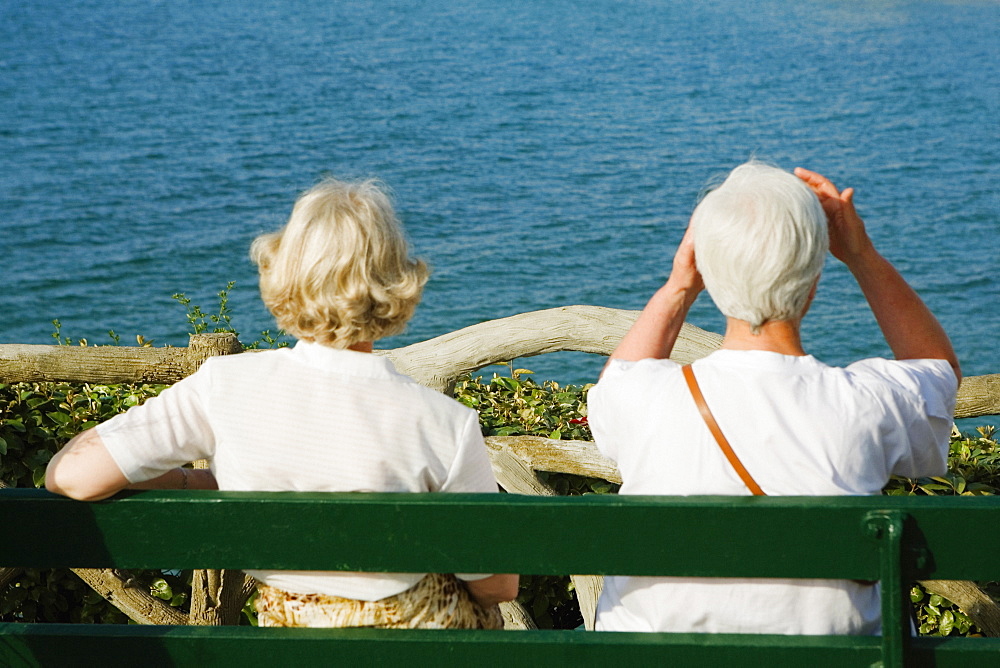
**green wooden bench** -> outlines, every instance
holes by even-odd
[[[214,568],[324,569],[453,572],[573,573],[753,577],[813,577],[882,580],[884,637],[603,633],[567,631],[456,631],[109,625],[0,624],[0,666],[155,665],[427,665],[598,666],[621,665],[985,666],[1000,666],[1000,638],[909,638],[907,593],[912,579],[991,580],[1000,572],[1000,498],[832,497],[536,497],[509,495],[138,492],[91,504],[71,501],[38,490],[0,489],[0,565],[15,567]]]

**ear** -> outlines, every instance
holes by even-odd
[[[817,276],[812,285],[804,308],[802,314],[802,318],[807,313],[816,294],[817,289],[820,278],[821,277]]]

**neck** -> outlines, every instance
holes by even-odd
[[[373,341],[366,341],[353,344],[347,348],[349,350],[366,353],[373,353]]]
[[[745,321],[727,317],[727,330],[721,348],[732,350],[762,350],[792,356],[803,356],[808,355],[802,347],[800,333],[800,319],[764,322],[757,334],[752,333],[750,325]]]

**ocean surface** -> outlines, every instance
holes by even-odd
[[[705,183],[751,157],[824,172],[842,187],[851,186],[877,246],[907,277],[946,325],[968,375],[1000,372],[998,336],[1000,221],[1000,3],[984,2],[780,0],[476,2],[469,0],[409,2],[157,0],[5,0],[0,5],[0,226],[3,290],[0,294],[0,343],[53,343],[53,319],[61,320],[63,336],[110,344],[109,329],[131,344],[137,334],[161,344],[186,344],[186,309],[170,296],[183,292],[207,313],[218,309],[217,293],[231,280],[233,323],[247,343],[276,328],[258,298],[247,246],[256,235],[282,226],[297,194],[325,175],[380,178],[391,188],[415,250],[436,269],[409,332],[381,345],[396,347],[511,314],[571,304],[639,309],[665,278],[688,217]],[[889,352],[850,274],[831,258],[804,330],[806,347],[832,365]],[[576,383],[594,380],[603,360],[580,353],[518,361],[541,377]],[[689,321],[718,332],[724,322],[704,295]]]

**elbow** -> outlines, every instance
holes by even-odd
[[[82,501],[96,501],[109,497],[126,486],[128,482],[104,446],[95,429],[91,429],[76,436],[52,458],[47,467],[45,479],[45,486],[48,491]]]
[[[491,596],[493,603],[497,603],[511,601],[517,598],[519,591],[519,575],[515,574],[502,574],[494,576],[497,580]]]
[[[78,501],[98,501],[113,495],[106,490],[101,489],[85,480],[81,480],[58,469],[54,470],[51,466],[46,472],[45,481],[45,488],[49,491]]]
[[[511,601],[517,598],[519,591],[519,576],[515,574],[507,576],[507,580],[501,593],[502,598],[499,601]]]
[[[517,596],[519,589],[519,574],[497,574],[482,580],[467,582],[467,587],[471,595],[481,606],[488,607],[502,602],[514,600]]]

